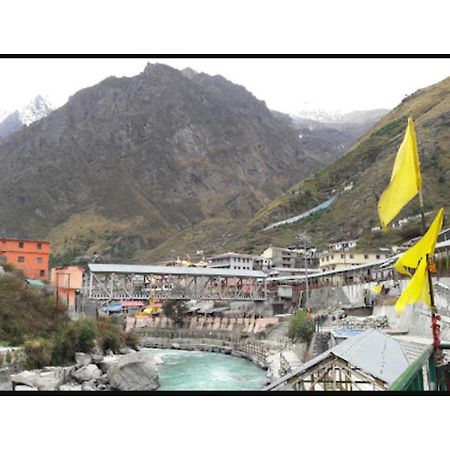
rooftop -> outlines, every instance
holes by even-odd
[[[268,276],[262,271],[225,269],[194,267],[160,266],[148,265],[107,264],[88,264],[89,271],[93,273],[120,273],[129,274],[150,275],[205,276],[219,276],[233,278],[265,278]]]

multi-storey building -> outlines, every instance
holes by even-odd
[[[361,252],[351,251],[332,251],[328,250],[319,254],[319,267],[321,271],[326,271],[344,269],[348,269],[360,265],[375,263],[390,257],[385,251],[374,252],[374,251]]]
[[[36,240],[24,240],[0,238],[0,256],[5,262],[13,265],[17,268],[21,270],[26,278],[36,279],[44,281],[47,281],[49,276],[49,265],[50,243],[46,241]]]
[[[247,254],[242,254],[230,252],[228,253],[212,256],[207,267],[214,268],[236,269],[241,270],[253,270],[253,262],[256,256]]]

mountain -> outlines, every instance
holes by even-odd
[[[7,112],[0,113],[0,141],[9,135],[19,130],[24,126],[28,126],[35,121],[47,116],[54,109],[50,103],[45,97],[38,95],[28,104],[21,108],[9,113]]]
[[[321,123],[330,125],[345,124],[358,124],[370,123],[374,124],[390,111],[386,109],[364,110],[359,110],[348,112],[344,112],[333,110],[311,109],[309,110],[303,110],[292,116],[294,120],[307,123],[308,122]]]
[[[73,95],[66,104],[49,115],[10,135],[0,145],[0,234],[13,237],[46,238],[52,241],[54,253],[73,257],[97,253],[111,260],[129,261],[160,245],[180,232],[201,224],[214,233],[230,221],[247,221],[265,204],[280,195],[297,181],[324,165],[320,158],[305,148],[296,131],[275,117],[266,106],[243,87],[232,83],[220,76],[211,76],[190,70],[181,71],[159,64],[149,64],[142,73],[134,77],[108,78],[96,85],[82,90]]]
[[[320,112],[322,114],[313,114],[308,117],[296,116],[292,116],[292,123],[296,130],[298,131],[304,145],[310,148],[315,148],[318,153],[319,151],[324,161],[329,164],[342,154],[346,152],[353,144],[369,130],[385,115],[390,111],[379,108],[378,110],[356,111],[344,114]],[[310,117],[317,117],[314,120]]]
[[[377,246],[401,242],[421,233],[417,219],[403,228],[397,228],[387,233],[371,230],[378,226],[377,207],[378,198],[389,183],[395,156],[403,138],[409,115],[414,118],[421,163],[425,204],[426,211],[432,213],[441,207],[450,206],[450,77],[441,82],[416,92],[403,100],[400,105],[386,115],[346,153],[326,168],[301,181],[281,196],[262,208],[240,233],[239,247],[250,249],[259,249],[270,243],[277,245],[293,244],[296,233],[307,231],[318,244],[349,238],[361,238],[359,245],[363,248],[373,248]],[[337,198],[330,207],[305,219],[267,231],[261,231],[268,225],[300,214],[333,197]],[[399,217],[410,217],[419,213],[418,199],[414,199]]]

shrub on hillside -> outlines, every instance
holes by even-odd
[[[27,340],[24,345],[25,355],[25,365],[27,369],[40,369],[51,364],[53,351],[54,347],[54,342],[50,339],[41,338]]]
[[[76,352],[83,352],[88,353],[94,348],[97,329],[95,321],[88,319],[79,319],[79,320],[69,322],[65,328],[55,337],[55,344],[52,356],[52,364],[58,365],[73,361]]]
[[[97,341],[101,348],[105,351],[111,350],[114,353],[116,353],[124,343],[125,339],[124,333],[118,323],[111,317],[107,316],[101,317],[97,320]]]
[[[57,308],[53,297],[45,294],[40,290],[29,286],[15,273],[6,273],[0,280],[0,340],[8,341],[12,345],[22,345],[25,340],[41,337],[47,338],[60,330],[64,327],[64,319],[65,313],[63,305]]]
[[[308,316],[307,312],[303,310],[298,310],[290,319],[288,329],[288,337],[295,341],[303,342],[309,345],[314,333],[314,320]]]
[[[140,339],[138,335],[136,333],[132,332],[128,332],[126,333],[125,334],[125,345],[126,345],[131,348],[137,350],[140,344]]]

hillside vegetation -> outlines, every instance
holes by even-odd
[[[421,231],[415,224],[401,230],[395,230],[388,233],[370,233],[371,228],[378,225],[377,206],[379,196],[389,183],[395,156],[403,138],[409,116],[414,118],[421,163],[425,205],[426,212],[450,205],[450,77],[439,83],[418,91],[407,98],[355,144],[348,152],[326,168],[319,171],[313,176],[301,181],[287,192],[261,209],[242,231],[241,240],[245,247],[261,248],[270,243],[278,245],[293,243],[294,237],[299,231],[308,231],[318,244],[346,238],[364,237],[359,245],[367,248],[388,243],[400,242]],[[261,231],[266,225],[302,213],[334,195],[338,197],[329,209],[297,223],[266,232]],[[401,217],[419,214],[419,203],[417,198],[402,212]],[[353,188],[344,191],[345,186]]]

